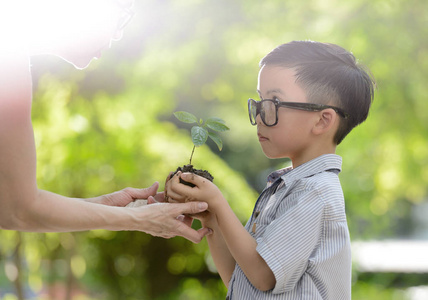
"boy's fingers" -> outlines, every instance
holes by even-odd
[[[172,177],[168,183],[167,192],[166,194],[168,201],[173,200],[175,200],[172,202],[185,202],[188,197],[189,193],[192,193],[192,188],[188,186],[181,183],[180,182],[180,177],[176,175]]]
[[[182,179],[188,182],[195,184],[197,187],[202,181],[206,178],[204,178],[193,173],[183,173],[181,174],[180,175],[181,179]]]
[[[166,184],[171,178],[173,174],[173,172],[170,172],[165,181]]]
[[[185,202],[185,197],[184,197],[181,195],[174,192],[169,192],[168,195],[168,197],[166,197],[166,201],[167,201],[171,203],[181,203]]]
[[[193,184],[198,188],[202,187],[204,185],[209,182],[210,183],[212,182],[206,178],[203,177],[195,174],[193,173],[182,173],[181,175],[180,173],[180,178],[183,180]]]

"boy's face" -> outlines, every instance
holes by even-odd
[[[318,118],[318,114],[313,112],[280,107],[278,109],[278,122],[275,126],[269,127],[264,124],[259,115],[256,117],[259,141],[266,156],[270,158],[282,158],[287,157],[291,159],[294,167],[304,162],[311,140],[311,131]],[[295,70],[282,67],[264,65],[259,72],[258,85],[258,90],[261,100],[266,99],[277,99],[282,102],[307,102],[305,91],[296,83]]]

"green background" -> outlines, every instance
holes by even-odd
[[[335,43],[353,52],[360,62],[370,68],[377,82],[375,98],[368,120],[353,131],[336,150],[345,159],[340,177],[345,195],[349,227],[352,241],[414,237],[415,225],[411,212],[426,200],[428,177],[428,106],[426,86],[428,75],[428,3],[423,0],[303,0],[299,1],[189,0],[146,0],[135,2],[136,15],[125,31],[124,37],[85,71],[79,71],[55,57],[37,57],[33,59],[34,94],[33,119],[37,146],[39,187],[71,197],[91,197],[128,187],[146,187],[159,180],[162,190],[166,175],[188,161],[192,148],[188,126],[179,123],[171,114],[178,110],[188,111],[204,119],[214,116],[224,119],[231,130],[221,134],[225,146],[220,153],[213,142],[196,149],[193,161],[195,166],[210,170],[217,184],[242,222],[246,221],[269,172],[289,164],[288,160],[269,160],[263,154],[258,143],[255,128],[250,125],[245,100],[257,97],[256,87],[259,60],[277,45],[294,40],[312,40]],[[50,299],[79,299],[224,299],[226,292],[210,257],[206,240],[196,245],[182,238],[166,240],[135,232],[110,232],[99,230],[79,233],[43,234],[0,231],[0,294],[6,299],[17,299],[22,291],[26,299]],[[427,283],[427,274],[361,273],[355,268],[353,276],[353,299],[406,299],[405,288]]]

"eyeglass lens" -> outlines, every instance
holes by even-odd
[[[248,109],[249,109],[250,120],[251,124],[256,125],[257,107],[256,102],[254,100],[250,99],[249,101],[249,105]]]
[[[276,107],[274,102],[272,101],[265,101],[261,102],[261,114],[262,120],[267,126],[272,125],[276,123]]]
[[[277,121],[276,107],[274,102],[269,100],[265,100],[260,102],[256,102],[255,100],[251,99],[249,102],[250,118],[251,124],[256,125],[256,118],[259,113],[264,124],[268,126],[274,125]]]

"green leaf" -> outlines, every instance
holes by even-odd
[[[229,127],[225,125],[225,121],[219,118],[209,118],[206,122],[206,124],[210,129],[221,132],[229,130]]]
[[[195,123],[198,121],[197,117],[190,113],[183,111],[176,111],[178,112],[174,112],[174,116],[179,120],[182,122],[187,123]]]
[[[223,119],[216,117],[210,117],[207,121],[207,122],[211,122],[211,121],[220,123],[225,124],[225,121]]]
[[[223,145],[222,141],[220,137],[217,133],[213,132],[209,132],[209,137],[215,142],[219,149],[219,151],[221,151],[223,146]]]
[[[197,147],[198,147],[204,144],[207,140],[208,136],[208,132],[206,129],[199,126],[193,126],[191,129],[191,135],[193,144]]]

